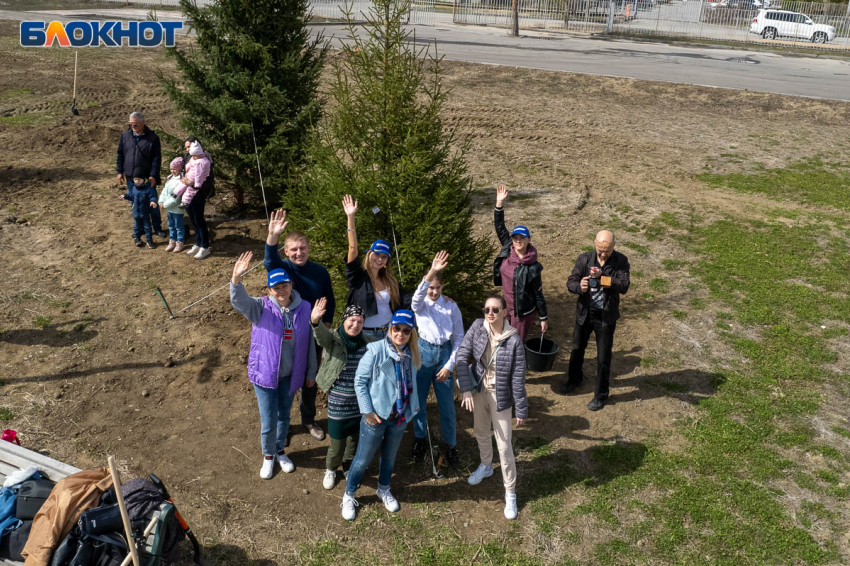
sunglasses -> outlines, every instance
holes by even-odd
[[[490,314],[491,312],[494,314],[498,314],[501,310],[501,308],[497,307],[486,307],[482,309],[484,314]]]
[[[392,331],[395,332],[400,332],[404,335],[407,336],[411,335],[412,329],[406,326],[398,326],[398,325],[392,327]]]

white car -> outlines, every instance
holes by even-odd
[[[811,41],[815,43],[825,43],[834,39],[836,34],[835,27],[822,24],[816,24],[805,14],[790,11],[761,9],[753,20],[750,27],[750,33],[761,35],[765,39],[770,40],[782,37],[789,37]]]

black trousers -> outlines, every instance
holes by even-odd
[[[569,371],[568,383],[579,385],[583,379],[582,367],[584,362],[585,352],[591,332],[595,333],[597,349],[597,375],[595,393],[594,398],[605,401],[609,394],[609,383],[614,333],[616,328],[616,322],[606,323],[602,317],[590,312],[582,325],[576,322],[574,330],[572,347],[569,365]]]
[[[186,210],[189,217],[194,228],[196,241],[196,245],[202,248],[208,248],[210,244],[209,237],[209,233],[204,214],[206,199],[200,190],[192,200]]]
[[[315,383],[312,387],[307,387],[306,385],[302,386],[299,407],[303,424],[306,425],[314,424],[317,412],[316,405],[316,400],[318,387]],[[323,350],[316,342],[315,344],[317,359],[317,364],[321,364],[321,358]]]

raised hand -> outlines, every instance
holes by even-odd
[[[311,321],[313,325],[317,325],[321,322],[322,318],[326,311],[327,300],[324,296],[316,301],[311,312]]]
[[[268,233],[269,240],[273,239],[275,243],[271,245],[276,245],[280,237],[284,232],[288,224],[288,221],[286,221],[287,211],[283,209],[272,211],[270,218]]]
[[[354,200],[351,195],[345,195],[342,202],[345,214],[350,217],[355,215],[357,211],[358,207],[358,201]]]
[[[241,277],[248,271],[253,256],[253,252],[244,252],[239,257],[235,263],[231,280],[231,284],[238,285],[241,281]]]
[[[448,262],[449,255],[447,251],[443,250],[436,254],[432,262],[431,270],[437,272],[442,271],[447,266]]]
[[[509,193],[506,185],[501,185],[497,187],[496,202],[496,207],[501,207],[508,196]]]

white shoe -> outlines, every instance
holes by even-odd
[[[263,479],[270,479],[273,475],[275,462],[274,458],[268,459],[264,458],[262,467],[260,473],[260,477]]]
[[[191,256],[197,254],[197,252],[201,249],[198,245],[193,245],[186,253]]]
[[[199,260],[203,259],[212,253],[210,248],[199,248],[199,249],[196,255],[194,255],[194,259],[198,259]]]
[[[516,494],[506,493],[505,499],[506,501],[506,505],[504,510],[504,514],[507,519],[511,520],[515,520],[518,515]]]
[[[489,477],[493,475],[493,469],[492,465],[488,466],[480,464],[478,468],[469,476],[468,481],[469,485],[476,485],[480,483],[483,479]]]
[[[284,473],[290,473],[294,472],[295,468],[294,464],[286,454],[278,454],[277,459],[280,464],[281,468]]]
[[[355,498],[345,493],[341,504],[342,510],[342,516],[345,520],[350,521],[355,518],[356,512],[355,507],[359,506],[359,504]]]
[[[326,469],[324,476],[323,482],[323,486],[326,490],[330,490],[334,488],[336,481],[336,471],[334,470]]]
[[[389,489],[385,490],[378,489],[376,495],[381,499],[384,504],[387,511],[394,513],[399,510],[399,505],[396,499],[392,495]]]

